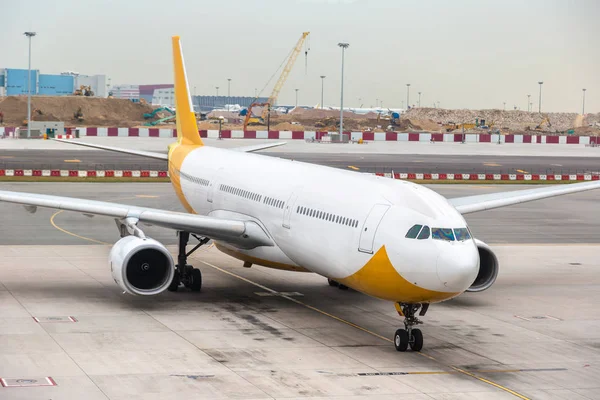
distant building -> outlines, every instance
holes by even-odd
[[[116,85],[109,89],[114,98],[137,100],[140,98],[139,85]]]
[[[227,105],[233,105],[237,104],[244,108],[245,108],[254,102],[259,103],[264,103],[268,101],[268,98],[264,97],[257,98],[246,96],[192,96],[192,101],[197,111],[208,112],[212,111],[214,109],[225,109]]]
[[[82,75],[72,72],[62,73],[58,75],[50,74],[40,74],[39,70],[31,70],[30,90],[32,95],[46,95],[51,96],[72,95],[75,90],[80,85],[90,86],[96,96],[102,97],[106,97],[105,79],[105,75],[93,75],[95,76]],[[23,69],[0,68],[0,96],[27,95],[28,91],[28,69]]]
[[[175,99],[174,88],[163,88],[161,89],[156,89],[153,91],[153,95],[150,102],[154,105],[157,105],[173,107],[175,106]]]
[[[154,104],[153,99],[157,91],[167,89],[171,89],[171,92],[173,92],[174,84],[151,84],[149,85],[139,85],[139,100],[144,99],[148,103]]]

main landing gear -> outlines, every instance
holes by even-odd
[[[404,324],[406,329],[399,329],[395,332],[394,339],[394,344],[397,351],[403,352],[407,350],[409,346],[414,351],[421,351],[423,344],[423,335],[420,329],[414,328],[414,325],[423,324],[415,315],[420,309],[419,315],[424,317],[429,307],[429,303],[418,304],[396,303],[396,309],[399,315],[405,317]]]
[[[347,290],[349,289],[348,286],[341,284],[338,282],[334,280],[328,278],[328,282],[329,286],[336,287],[337,287],[341,290]]]
[[[168,290],[173,292],[178,290],[178,287],[182,284],[193,291],[200,291],[202,284],[202,275],[200,270],[192,266],[187,264],[187,258],[199,248],[205,244],[211,239],[207,238],[201,238],[193,234],[191,235],[200,242],[190,251],[186,253],[186,248],[189,240],[190,234],[189,232],[179,231],[179,246],[177,262],[174,278]]]

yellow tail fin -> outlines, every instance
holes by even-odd
[[[172,36],[174,71],[175,102],[176,114],[177,138],[178,143],[186,145],[193,145],[202,146],[203,144],[199,134],[191,99],[183,57],[183,54],[179,36]]]

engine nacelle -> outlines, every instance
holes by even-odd
[[[118,241],[111,250],[109,257],[109,261],[113,278],[118,285],[127,293],[141,295],[153,295],[158,294],[166,290],[173,280],[175,271],[173,259],[165,246],[153,239],[148,238],[142,239],[135,236],[126,236]]]
[[[477,239],[474,239],[478,249],[480,259],[479,272],[474,282],[467,290],[467,292],[480,292],[485,290],[492,286],[497,277],[499,269],[499,263],[495,254],[487,244]]]

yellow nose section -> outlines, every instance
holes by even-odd
[[[399,274],[393,266],[386,251],[385,246],[382,246],[365,265],[365,266],[351,276],[344,278],[335,280],[342,284],[346,285],[371,296],[391,301],[404,303],[439,302],[457,296],[461,292],[454,292],[452,293],[435,291],[422,288],[408,281]]]

